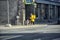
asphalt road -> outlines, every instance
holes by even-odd
[[[17,34],[13,33],[14,34],[0,34],[0,40],[60,40],[60,33],[21,33]]]
[[[54,25],[56,26],[52,25],[54,26],[49,26],[41,27],[37,27],[24,29],[16,28],[18,29],[0,29],[0,40],[60,40],[60,26]]]

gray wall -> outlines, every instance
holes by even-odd
[[[0,24],[6,24],[7,22],[7,0],[0,0]],[[14,18],[16,16],[17,12],[17,0],[9,0],[9,15],[10,13],[9,17],[10,15],[10,20]]]

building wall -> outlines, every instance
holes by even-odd
[[[23,0],[8,0],[9,1],[9,15],[10,17],[9,17],[9,20],[11,24],[15,24],[15,22],[17,19],[16,19],[16,16],[19,16],[19,23],[23,24],[24,19],[25,20],[25,17],[26,15],[25,15],[25,9],[26,7],[25,7],[25,4],[23,3]],[[47,11],[48,11],[48,15],[47,16],[49,15],[50,16],[51,15],[53,19],[53,16],[51,15],[53,13],[49,14],[50,11],[49,11],[49,9],[48,9],[49,8],[49,5],[53,5],[54,7],[53,10],[54,10],[55,7],[55,16],[54,17],[57,18],[57,15],[56,15],[57,13],[56,13],[56,8],[57,6],[60,6],[60,4],[59,4],[60,2],[57,3],[57,2],[52,2],[47,0],[36,0],[37,5],[39,5],[39,7],[36,8],[37,10],[36,10],[37,12],[36,13],[37,14],[39,19],[40,19],[40,17],[42,17],[41,19],[43,19],[43,17],[45,14],[44,15],[40,16],[40,12],[42,11],[40,9],[43,9],[43,8],[40,7],[43,4],[45,5],[45,4],[48,5],[47,9],[48,9]],[[7,17],[8,15],[7,15],[8,13],[7,13],[7,0],[0,0],[0,24],[7,24]],[[31,8],[31,10],[33,10],[34,11],[34,8]],[[49,16],[48,19],[49,19]],[[40,4],[41,4],[41,5]],[[45,10],[45,9],[44,9]],[[47,13],[46,13],[47,14]],[[56,16],[56,17],[55,17]]]
[[[23,19],[25,19],[25,13],[24,15],[25,11],[24,13],[25,7],[25,6],[23,2],[23,0],[8,0],[9,2],[9,20],[11,24],[17,24],[17,20],[17,16],[19,16],[18,22],[20,22],[18,24],[23,24]],[[7,24],[8,22],[8,12],[7,7],[8,9],[7,5],[8,7],[7,2],[7,0],[0,0],[0,24]]]
[[[58,19],[58,24],[60,24],[60,6],[58,6],[58,15],[59,21]]]
[[[35,2],[37,5],[36,6],[38,7],[34,8],[33,9],[34,11],[35,8],[35,14],[37,15],[37,18],[35,22],[39,23],[39,25],[42,21],[43,24],[44,22],[47,23],[52,23],[50,24],[55,23],[57,23],[58,19],[58,6],[60,6],[60,4],[59,0],[35,0]],[[31,9],[32,10],[32,8],[30,8],[30,10],[28,10],[29,12],[28,13],[29,15],[30,11]],[[28,1],[30,0],[25,0]],[[26,5],[28,5],[27,3]],[[30,6],[29,5],[29,7],[30,7]]]
[[[60,1],[59,3],[60,0],[59,1],[55,0],[51,1],[53,0],[35,0],[37,4],[38,3],[42,3],[47,4],[56,5],[60,6]]]
[[[0,24],[7,24],[7,18],[8,14],[7,16],[8,12],[7,14],[7,7],[8,9],[7,4],[7,0],[0,0]],[[17,11],[17,0],[8,0],[9,2],[9,14],[10,18],[9,16],[10,22],[11,23],[12,18],[14,20],[15,15],[16,17]]]
[[[53,24],[52,23],[57,23],[58,22],[58,11],[60,11],[58,10],[58,6],[60,6],[60,2],[52,1],[51,0],[36,0],[36,4],[40,7],[37,7],[38,8],[38,20],[40,20],[40,24],[42,22],[44,23],[45,22]],[[46,9],[45,6],[48,8]],[[41,12],[44,11],[44,13]],[[47,20],[45,18],[47,18]],[[41,16],[39,17],[39,16]],[[43,6],[42,6],[43,5]],[[46,5],[47,5],[47,6]],[[47,10],[47,11],[46,11]],[[47,16],[47,17],[46,16]],[[46,20],[46,21],[45,21]]]
[[[7,21],[7,14],[6,16],[7,12],[7,2],[5,1],[0,1],[0,24],[5,22],[6,23],[5,21]]]
[[[20,23],[17,24],[24,24],[25,18],[25,3],[24,5],[23,0],[18,0],[18,16],[20,17],[19,20]]]

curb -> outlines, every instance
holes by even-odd
[[[40,27],[44,27],[48,25],[14,25],[16,26],[6,27],[7,26],[0,27],[0,29],[12,29],[23,28],[31,28]]]

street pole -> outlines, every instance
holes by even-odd
[[[50,21],[50,5],[48,6],[49,12],[48,20]]]
[[[34,15],[35,13],[35,6],[34,8]]]
[[[9,1],[7,0],[7,16],[8,24],[7,22],[6,26],[11,27],[11,25],[9,19]]]
[[[8,25],[9,23],[9,1],[7,0],[7,10],[8,16],[7,14],[8,18]]]
[[[35,2],[34,5],[34,15],[36,10],[35,9],[37,4]]]
[[[38,4],[38,19],[40,19],[40,9]]]
[[[22,6],[23,10],[22,8],[23,15],[22,13],[23,17],[23,21],[22,19],[23,24],[22,22],[23,26],[25,23],[25,1],[27,0],[22,0],[23,4],[23,8]]]

